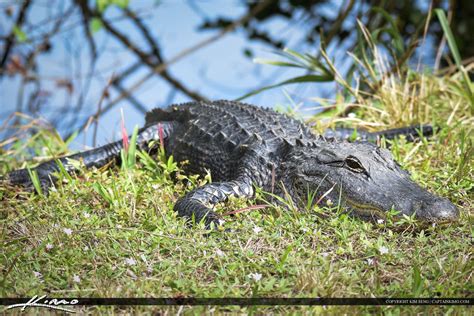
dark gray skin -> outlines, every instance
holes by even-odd
[[[427,221],[444,221],[457,219],[459,212],[449,200],[437,196],[422,188],[410,179],[410,175],[399,166],[389,151],[368,142],[348,142],[337,138],[346,138],[352,131],[346,130],[327,132],[328,138],[314,135],[310,129],[299,121],[270,110],[232,101],[216,101],[212,102],[193,102],[162,109],[156,109],[146,114],[146,126],[140,130],[137,142],[140,149],[154,151],[149,145],[152,140],[159,140],[161,134],[167,154],[173,155],[176,161],[188,161],[184,169],[190,174],[205,174],[209,169],[214,182],[193,190],[178,200],[174,208],[179,215],[198,222],[202,220],[208,225],[212,223],[219,224],[219,217],[212,209],[215,204],[226,201],[230,196],[251,198],[255,193],[255,185],[285,198],[286,192],[298,208],[304,208],[309,191],[317,193],[313,201],[332,202],[340,205],[349,212],[364,218],[380,218],[392,210]],[[60,159],[70,173],[75,171],[67,158],[81,159],[87,167],[99,167],[119,158],[122,145],[121,141]],[[55,181],[51,174],[58,169],[56,162],[50,161],[36,167],[44,191]],[[374,133],[361,132],[361,139],[376,140],[381,136],[393,137],[401,133],[413,137],[418,133],[413,127]],[[33,187],[25,169],[11,172],[7,177],[10,183]],[[433,131],[425,127],[427,135]]]
[[[341,199],[342,206],[361,217],[384,217],[384,213],[393,208],[408,216],[415,214],[417,218],[428,221],[448,220],[457,218],[458,212],[455,206],[448,200],[434,195],[421,187],[410,179],[409,173],[401,168],[391,155],[390,151],[368,143],[349,143],[333,142],[322,148],[316,147],[309,149],[297,149],[292,153],[292,157],[286,163],[289,167],[288,176],[295,175],[292,182],[301,182],[306,185],[293,185],[293,187],[302,187],[306,186],[314,190],[319,186],[319,191],[326,192],[332,190],[327,197],[336,203]],[[301,161],[305,161],[301,164],[297,164]]]

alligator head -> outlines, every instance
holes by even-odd
[[[306,201],[308,194],[307,190],[316,192],[316,199],[332,200],[335,204],[339,203],[351,213],[361,217],[384,217],[385,213],[391,210],[395,210],[410,216],[414,214],[416,218],[428,221],[444,221],[456,219],[459,215],[457,208],[448,200],[437,196],[427,191],[411,180],[409,173],[401,168],[387,149],[380,148],[373,144],[362,142],[320,142],[316,142],[293,147],[284,166],[286,182],[290,187],[290,191],[301,201]]]

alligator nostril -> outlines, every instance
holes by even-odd
[[[423,210],[426,215],[427,219],[436,220],[453,220],[459,217],[459,212],[455,205],[452,204],[449,200],[445,199],[438,199],[423,204]]]

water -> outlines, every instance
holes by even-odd
[[[23,84],[24,94],[20,97],[22,82],[20,74],[0,79],[0,124],[4,123],[11,114],[17,109],[52,123],[64,138],[97,111],[104,90],[113,75],[117,75],[137,61],[135,56],[114,39],[103,29],[93,35],[99,54],[95,64],[91,64],[90,52],[78,12],[73,12],[66,20],[64,30],[51,39],[52,50],[46,54],[40,54],[37,60],[37,69],[33,74],[41,79],[41,90],[34,103],[28,102],[35,89],[34,83]],[[302,70],[256,64],[242,53],[244,49],[251,50],[256,57],[277,59],[265,45],[256,41],[248,41],[242,31],[238,29],[217,41],[198,50],[169,67],[170,74],[188,88],[210,99],[235,99],[254,89],[304,74]],[[187,48],[214,35],[217,31],[197,31],[197,27],[202,23],[203,17],[224,16],[235,19],[243,15],[246,8],[238,1],[162,1],[156,6],[154,1],[131,1],[132,9],[140,15],[159,44],[164,59],[169,60]],[[297,104],[304,108],[315,108],[317,104],[312,97],[333,98],[336,87],[334,83],[314,83],[288,86],[271,90],[248,98],[246,102],[269,107],[280,105],[285,107]],[[136,124],[140,126],[144,123],[144,114],[124,99],[99,119],[97,138],[98,145],[120,138],[121,109],[123,109],[126,129],[130,132]],[[133,98],[147,109],[166,106],[170,104],[189,101],[189,97],[174,88],[158,76],[154,76],[133,93]],[[24,31],[31,40],[53,26],[56,19],[66,15],[71,3],[67,1],[45,1],[35,1],[26,19],[34,24],[42,21],[42,27],[26,27]],[[287,47],[300,52],[318,52],[318,45],[310,46],[303,39],[307,27],[304,22],[289,24],[281,18],[275,18],[259,27],[263,30],[278,35],[281,40],[286,41]],[[106,19],[114,21],[112,25],[123,32],[142,49],[147,46],[134,26],[120,18],[122,11],[112,7],[106,10]],[[332,43],[328,49],[339,70],[347,69],[350,63],[346,43]],[[93,126],[78,135],[71,148],[82,149],[93,144]],[[320,7],[319,14],[331,17],[339,11],[342,1],[330,1]],[[146,66],[142,66],[122,83],[125,87],[131,86],[150,71]],[[0,34],[5,35],[10,32],[12,23],[4,16],[0,22]],[[105,106],[120,94],[110,87],[108,99],[104,99],[101,106]],[[13,54],[26,55],[30,46],[22,43]],[[19,7],[10,3],[1,3],[0,7],[4,9],[9,6]],[[355,19],[349,19],[344,22],[355,26]],[[6,137],[9,131],[3,131],[0,138]],[[72,90],[68,90],[68,82],[72,83]]]

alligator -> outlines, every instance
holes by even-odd
[[[196,222],[203,221],[208,227],[221,224],[221,218],[213,209],[217,203],[224,202],[230,197],[250,198],[254,196],[258,187],[292,202],[297,208],[302,209],[308,204],[308,192],[314,192],[313,200],[321,203],[338,205],[351,214],[367,219],[385,218],[387,212],[394,211],[429,222],[455,220],[459,215],[458,209],[448,200],[434,195],[411,180],[410,175],[396,162],[388,149],[382,148],[373,143],[381,137],[393,138],[402,133],[412,140],[418,135],[433,133],[432,127],[426,126],[403,128],[373,133],[360,131],[356,134],[359,139],[348,141],[354,134],[354,130],[348,129],[330,130],[322,135],[317,135],[306,125],[299,120],[273,110],[233,101],[220,100],[211,102],[191,102],[152,110],[146,114],[145,125],[139,131],[136,140],[138,149],[156,152],[158,143],[178,162],[189,161],[182,166],[188,174],[205,174],[210,171],[213,181],[189,192],[176,201],[174,208],[178,215]],[[101,167],[119,159],[125,143],[121,140],[87,151],[60,158],[61,163],[68,172],[77,171],[69,159],[82,160],[85,167]],[[35,169],[43,189],[47,191],[56,180],[54,174],[60,169],[56,160],[40,163]],[[11,184],[33,187],[28,170],[20,169],[7,174],[6,179]]]

